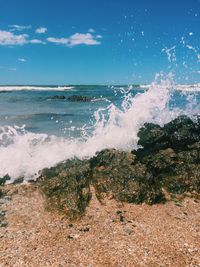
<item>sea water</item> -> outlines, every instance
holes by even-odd
[[[55,165],[59,162],[75,157],[82,159],[92,157],[96,152],[106,148],[114,148],[129,151],[137,147],[138,138],[137,134],[140,128],[147,122],[157,123],[161,126],[182,114],[186,114],[192,118],[200,112],[200,85],[180,85],[174,84],[173,79],[171,75],[164,77],[160,74],[151,85],[132,86],[98,86],[94,85],[52,86],[0,86],[0,177],[7,174],[11,177],[11,181],[22,176],[27,180],[36,178],[40,170],[46,167],[50,167]],[[73,95],[78,95],[92,97],[94,98],[88,102],[70,102],[67,98]],[[59,100],[56,96],[64,96],[65,98]]]

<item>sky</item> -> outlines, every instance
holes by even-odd
[[[193,83],[200,82],[200,54],[199,50],[200,40],[200,0],[75,0],[0,0],[0,84],[61,84],[134,84],[149,83],[153,81],[156,73],[164,73],[173,72],[177,82],[184,83]]]

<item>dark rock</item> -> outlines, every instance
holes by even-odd
[[[0,186],[3,186],[6,182],[7,181],[11,179],[9,175],[8,174],[2,177],[0,177]]]
[[[161,149],[169,148],[178,149],[183,149],[187,146],[196,142],[200,141],[200,120],[197,115],[195,122],[186,116],[179,116],[179,117],[168,123],[163,127],[150,123],[145,123],[143,127],[139,131],[138,135],[139,139],[138,144],[144,148],[132,152],[138,155],[137,156],[141,158],[146,155],[152,153]]]
[[[200,144],[196,143],[191,146],[189,150],[176,152],[170,148],[164,150],[160,150],[160,151],[147,156],[142,159],[142,163],[146,166],[148,171],[151,172],[155,180],[160,181],[160,185],[169,193],[176,194],[182,194],[186,192],[192,192],[194,191],[200,194]]]
[[[24,177],[19,177],[13,181],[13,184],[18,184],[23,183],[24,179]]]
[[[184,149],[186,146],[198,141],[200,141],[200,132],[197,123],[193,122],[191,119],[186,116],[179,116],[179,117],[165,125],[164,124],[164,128],[169,135],[170,141],[172,147],[178,149]]]
[[[155,180],[144,164],[139,163],[135,163],[135,155],[131,154],[131,153],[119,151],[114,149],[106,149],[97,154],[98,155],[90,160],[91,164],[91,168],[93,171],[93,178],[92,182],[94,187],[97,198],[101,201],[105,198],[114,198],[119,201],[133,203],[140,203],[145,202],[151,204],[158,202],[163,201],[163,195],[161,191],[160,182]]]
[[[144,146],[143,147],[145,152],[152,152],[156,150],[161,149],[168,147],[169,147],[169,137],[166,131],[158,125],[157,125],[150,123],[145,123],[143,127],[139,130],[138,136],[139,138],[138,145]]]
[[[75,95],[71,95],[73,96],[69,96],[67,99],[68,101],[77,102],[89,102],[95,99],[94,97],[87,96]]]
[[[152,153],[145,156],[141,159],[141,161],[154,176],[158,175],[161,171],[164,172],[173,172],[174,168],[174,167],[176,164],[177,155],[173,149],[172,148],[168,148],[164,150],[160,150],[159,152]]]
[[[47,197],[47,207],[50,209],[56,209],[64,213],[73,219],[83,214],[91,198],[90,188],[89,186],[91,174],[90,173],[89,163],[86,161],[81,161],[77,159],[72,160],[67,160],[67,161],[49,169],[44,169],[41,174],[40,178],[38,179],[39,185],[42,191]]]

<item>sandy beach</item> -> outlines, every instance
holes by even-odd
[[[47,211],[45,207],[45,201],[34,184],[20,185],[8,185],[4,187],[7,193],[1,200],[1,210],[5,211],[4,225],[0,229],[0,266],[18,267],[19,266],[56,266],[65,266],[102,267],[106,266],[111,267],[148,267],[166,266],[181,267],[195,267],[200,266],[200,208],[199,201],[192,198],[185,198],[182,202],[176,201],[171,201],[164,204],[160,204],[151,206],[144,204],[139,205],[129,204],[121,204],[112,199],[106,201],[104,205],[100,204],[97,200],[94,193],[85,215],[81,219],[71,222],[65,217],[53,212]]]

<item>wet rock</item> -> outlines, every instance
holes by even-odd
[[[164,172],[173,172],[174,168],[174,167],[176,164],[177,155],[175,151],[171,148],[167,148],[167,149],[152,153],[147,155],[140,159],[140,160],[147,168],[153,175],[154,176],[158,176],[161,171]]]
[[[19,177],[13,181],[13,184],[19,184],[24,182],[24,177]]]
[[[97,198],[101,201],[106,198],[110,198],[110,195],[117,200],[123,202],[136,203],[140,203],[145,202],[151,204],[158,202],[163,201],[163,196],[160,185],[160,182],[155,180],[144,164],[139,163],[135,163],[135,155],[127,152],[120,151],[113,149],[106,149],[97,154],[94,158],[91,159],[91,168],[93,172],[93,177],[92,181],[95,191]]]
[[[7,181],[11,179],[9,175],[8,174],[2,177],[0,177],[0,186],[3,186],[6,182]]]
[[[160,185],[169,193],[176,194],[182,194],[188,192],[192,192],[194,191],[198,193],[200,192],[200,149],[199,143],[196,143],[191,146],[189,150],[182,151],[176,152],[171,148],[165,149],[142,158],[142,163],[146,166],[148,171],[151,172],[152,176],[154,177],[155,181],[160,181]]]
[[[94,97],[87,96],[75,95],[71,95],[73,96],[69,96],[67,99],[68,101],[77,102],[89,102],[95,99]]]
[[[198,125],[189,118],[186,116],[179,116],[179,117],[165,125],[164,124],[164,129],[165,129],[169,136],[170,142],[172,147],[178,149],[185,149],[185,146],[192,144],[195,142],[200,141],[200,133]]]
[[[82,215],[85,211],[91,198],[90,188],[89,186],[91,174],[90,173],[89,163],[86,161],[81,161],[77,159],[72,160],[67,160],[67,161],[49,169],[44,169],[41,174],[40,178],[38,180],[39,186],[45,195],[47,199],[47,209],[55,209],[59,211],[64,213],[72,219]]]
[[[186,146],[190,145],[196,142],[200,141],[200,126],[199,119],[198,115],[194,121],[186,116],[179,116],[179,117],[164,125],[164,127],[150,123],[145,123],[143,127],[139,131],[138,136],[139,138],[138,145],[141,145],[143,148],[133,152],[139,157],[142,157],[148,154],[150,154],[161,149],[170,148],[181,150],[186,148]]]
[[[138,136],[139,138],[138,145],[140,145],[144,148],[139,150],[141,153],[141,155],[143,155],[154,152],[156,150],[157,150],[169,147],[169,137],[167,132],[163,128],[158,125],[157,125],[150,123],[145,123],[143,127],[139,130]]]

